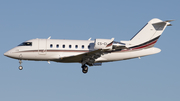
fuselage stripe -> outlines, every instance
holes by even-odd
[[[156,43],[157,41],[158,40],[160,36],[157,37],[151,40],[141,44],[136,46],[130,47],[131,49],[134,48],[141,47],[145,45],[150,44],[150,43],[155,41]]]

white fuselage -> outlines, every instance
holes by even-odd
[[[25,42],[31,42],[31,45],[20,45],[12,49],[5,53],[3,54],[9,57],[21,60],[26,60],[45,61],[55,61],[60,60],[57,62],[80,62],[75,60],[60,61],[61,59],[61,58],[73,56],[78,55],[83,53],[88,52],[95,50],[94,47],[94,41],[90,40],[68,40],[50,39],[32,39]],[[97,59],[96,58],[95,62],[108,62],[113,61],[124,60],[139,57],[145,56],[157,53],[161,51],[160,49],[153,47],[151,48],[147,48],[133,49],[125,50],[127,49],[116,51],[111,51],[107,52]]]

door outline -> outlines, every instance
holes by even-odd
[[[46,55],[47,51],[47,39],[38,39],[38,54],[41,55]]]

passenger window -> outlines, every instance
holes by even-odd
[[[84,49],[84,45],[82,45],[82,49]]]
[[[56,48],[59,48],[59,44],[58,45],[57,43]]]
[[[78,48],[78,45],[76,45],[75,48]]]
[[[71,48],[71,45],[69,45],[69,48]]]
[[[65,48],[65,45],[63,45],[63,48]]]
[[[90,45],[89,44],[88,49],[90,49]]]
[[[50,48],[54,47],[52,46],[54,45],[50,44]]]

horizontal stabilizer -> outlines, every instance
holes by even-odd
[[[175,20],[167,20],[165,21],[154,23],[152,23],[153,25],[158,24],[166,24],[167,22],[167,26],[172,26],[172,24],[168,23],[173,21]]]
[[[167,20],[164,22],[171,22],[175,20],[173,20]]]
[[[170,22],[175,20],[168,20],[164,22]],[[172,24],[168,23],[167,27],[168,26],[172,26]]]

